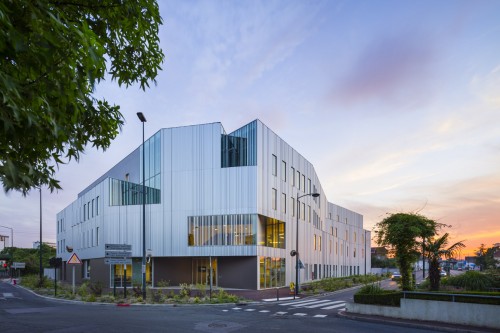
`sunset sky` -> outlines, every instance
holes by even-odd
[[[125,90],[109,80],[99,86],[95,93],[120,106],[126,122],[121,133],[106,152],[89,149],[79,162],[61,166],[57,174],[64,190],[52,194],[43,189],[43,241],[55,241],[57,213],[76,199],[78,193],[142,143],[142,128],[135,112],[142,111],[148,120],[145,130],[147,138],[161,128],[220,121],[228,133],[258,118],[310,161],[314,165],[329,201],[361,213],[364,217],[365,228],[370,229],[388,213],[415,211],[453,227],[447,229],[454,241],[465,240],[467,247],[461,254],[474,252],[482,242],[488,247],[500,240],[500,1],[370,1],[159,1],[164,24],[160,32],[161,44],[166,57],[156,85],[143,93],[137,85]],[[37,190],[25,198],[16,193],[0,193],[0,225],[14,228],[14,246],[29,247],[39,238],[39,199]],[[0,227],[0,234],[10,235],[10,229]]]

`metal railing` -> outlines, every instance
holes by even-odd
[[[480,295],[464,294],[442,293],[420,292],[402,291],[403,295],[403,298],[406,299],[406,295],[428,295],[432,296],[436,298],[443,297],[449,297],[451,298],[451,302],[456,302],[455,298],[458,297],[470,298],[491,299],[498,299],[500,302],[500,296]]]

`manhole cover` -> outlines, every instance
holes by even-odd
[[[212,323],[208,325],[208,327],[215,328],[222,328],[227,327],[227,325],[222,323]]]

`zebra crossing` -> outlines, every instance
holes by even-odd
[[[276,316],[284,316],[288,315],[296,317],[302,317],[325,318],[330,314],[321,311],[317,314],[316,310],[325,310],[329,311],[333,310],[335,315],[339,311],[344,311],[345,307],[346,301],[342,300],[314,299],[306,299],[308,300],[292,301],[280,303],[276,303],[270,308],[273,310],[265,309],[261,310],[254,308],[248,308],[236,307],[229,309],[224,309],[221,311],[226,312],[235,311],[266,314]],[[305,312],[296,312],[295,309],[303,310]],[[286,309],[281,309],[278,307],[286,307]],[[285,311],[277,311],[279,310],[287,310]]]
[[[345,301],[317,300],[319,299],[310,299],[302,301],[298,301],[283,303],[278,304],[284,306],[291,306],[299,308],[319,308],[322,310],[326,310],[339,309],[339,311],[345,310]]]

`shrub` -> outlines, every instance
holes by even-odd
[[[186,298],[184,297],[189,297],[191,293],[192,287],[192,285],[184,283],[181,283],[180,285],[180,289],[179,294],[180,296]]]
[[[89,284],[89,288],[92,295],[97,296],[101,296],[102,294],[102,283],[98,281],[99,282],[91,283]]]
[[[196,289],[198,290],[199,297],[205,297],[206,295],[206,287],[208,287],[204,284],[197,283],[196,285]]]
[[[171,286],[170,285],[170,281],[168,280],[160,280],[156,285],[156,286],[162,288]]]
[[[79,288],[78,286],[77,294],[83,298],[87,296],[88,294],[88,286],[89,282],[88,281],[84,281],[80,286]]]
[[[485,274],[477,271],[468,271],[462,274],[455,276],[451,276],[445,279],[443,279],[442,284],[462,288],[469,291],[487,291],[491,288],[494,288],[495,283],[495,279],[489,274]]]
[[[212,297],[212,303],[236,303],[240,300],[238,296],[227,293],[226,291],[221,288],[220,287],[215,295],[214,296],[216,297]]]
[[[402,293],[397,291],[385,291],[384,293],[362,294],[358,292],[354,296],[354,303],[367,304],[379,305],[388,306],[393,306],[400,307],[400,300],[402,296]]]
[[[359,289],[360,290],[356,293],[361,294],[369,294],[373,295],[374,294],[382,294],[387,293],[387,291],[383,289],[377,284],[368,284]]]

